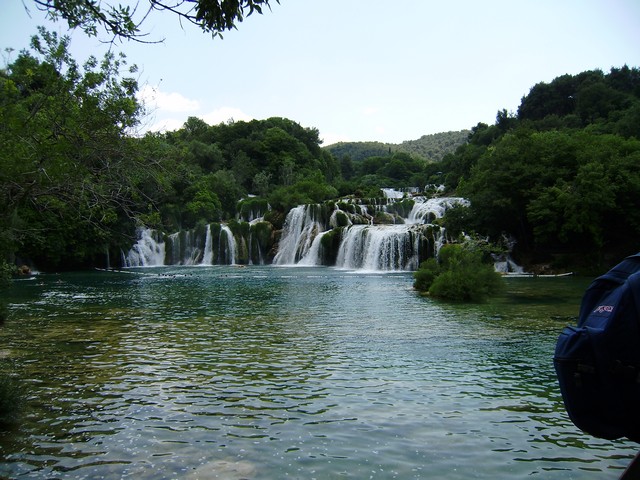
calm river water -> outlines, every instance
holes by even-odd
[[[567,419],[555,381],[551,355],[560,329],[575,318],[581,294],[589,280],[576,278],[508,279],[508,294],[483,305],[452,305],[420,297],[412,288],[411,273],[365,274],[325,268],[179,267],[39,276],[17,282],[8,293],[11,317],[0,331],[0,370],[18,377],[26,391],[26,405],[17,423],[0,432],[0,478],[261,479],[472,479],[616,479],[638,449],[636,443],[603,441],[581,434]]]

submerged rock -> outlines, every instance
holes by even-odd
[[[207,480],[211,479],[228,480],[248,480],[256,474],[257,469],[253,463],[243,460],[236,461],[234,460],[217,460],[202,465],[190,473],[186,478],[190,480]]]

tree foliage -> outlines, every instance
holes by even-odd
[[[499,111],[494,125],[479,124],[471,130],[468,143],[429,168],[439,168],[447,186],[471,201],[471,213],[461,228],[497,238],[506,233],[516,236],[518,253],[542,259],[557,254],[581,255],[593,262],[607,257],[618,258],[638,250],[640,234],[640,128],[640,70],[623,66],[605,74],[599,70],[561,76],[549,83],[538,83],[523,99],[516,115]]]
[[[32,41],[32,52],[24,52],[0,74],[0,214],[0,250],[9,261],[15,252],[35,260],[47,256],[48,262],[56,265],[73,264],[104,254],[122,230],[136,215],[141,205],[151,201],[139,187],[149,176],[148,163],[134,141],[127,134],[137,123],[141,109],[135,98],[137,83],[131,76],[122,76],[120,72],[126,67],[125,59],[109,53],[100,61],[92,57],[81,67],[68,53],[68,39],[42,30]]]
[[[137,3],[134,8],[126,4],[100,0],[33,0],[37,7],[46,12],[51,19],[62,19],[68,23],[71,28],[79,28],[90,36],[97,36],[103,32],[110,36],[112,41],[125,39],[148,42],[148,33],[143,31],[143,23],[155,12],[169,12],[182,21],[194,24],[214,37],[221,36],[223,32],[233,29],[248,16],[256,12],[262,15],[264,7],[269,7],[270,0],[148,0],[147,5]]]
[[[23,53],[0,74],[0,208],[0,257],[12,263],[16,257],[26,258],[41,268],[70,268],[104,263],[107,255],[117,256],[121,248],[129,248],[137,223],[172,231],[193,227],[199,224],[232,220],[239,214],[238,202],[251,194],[259,195],[283,214],[296,202],[318,202],[338,195],[331,183],[340,181],[340,165],[331,154],[320,148],[319,132],[284,118],[223,123],[212,127],[198,118],[189,118],[181,129],[163,134],[149,133],[142,137],[132,135],[143,112],[135,97],[137,86],[133,68],[123,75],[126,64],[124,57],[109,53],[101,62],[92,57],[81,67],[68,53],[69,39],[42,30],[33,40],[32,51]]]
[[[169,163],[174,165],[169,187],[164,192],[160,207],[162,222],[167,230],[192,227],[200,221],[209,222],[234,218],[238,213],[238,202],[249,195],[257,195],[270,202],[271,206],[286,211],[294,200],[320,201],[337,196],[337,191],[329,184],[340,177],[340,166],[329,153],[321,149],[317,129],[303,127],[288,119],[275,117],[265,120],[230,122],[212,126],[196,118],[189,118],[181,129],[157,136],[157,140],[165,145]],[[214,206],[219,200],[219,207]]]

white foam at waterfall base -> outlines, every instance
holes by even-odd
[[[154,230],[148,229],[139,229],[137,233],[138,235],[138,240],[127,254],[123,256],[123,264],[125,267],[156,266],[160,266],[164,265],[165,255],[165,243],[156,241],[154,237]]]

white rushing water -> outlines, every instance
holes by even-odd
[[[414,224],[420,224],[429,223],[434,219],[442,217],[447,209],[458,205],[467,206],[469,205],[469,201],[463,198],[457,197],[447,197],[426,199],[422,197],[415,198],[415,203],[407,219],[407,223]]]
[[[142,267],[170,265],[201,265],[224,264],[236,264],[238,247],[234,236],[229,226],[222,224],[220,228],[219,234],[215,243],[211,225],[207,225],[204,234],[191,230],[176,232],[168,236],[166,243],[156,231],[151,229],[139,229],[138,234],[138,240],[129,251],[123,255],[123,267]]]
[[[360,269],[370,271],[413,270],[418,267],[419,260],[418,256],[419,248],[419,232],[413,232],[405,225],[386,225],[382,226],[356,225],[348,228],[344,233],[337,259],[336,266],[347,269]]]
[[[333,211],[329,211],[325,205],[299,205],[288,212],[273,264],[280,265],[316,266],[330,263],[340,268],[376,271],[395,271],[414,270],[418,268],[420,259],[437,254],[444,239],[444,228],[432,225],[435,220],[442,217],[447,209],[457,205],[468,205],[469,201],[458,197],[427,198],[418,196],[410,199],[414,202],[410,212],[404,192],[385,191],[388,199],[376,205],[362,205],[345,202],[337,203]],[[236,239],[229,225],[216,225],[216,235],[212,230],[212,225],[207,225],[206,229],[182,231],[168,235],[166,244],[160,235],[152,230],[140,230],[138,241],[123,258],[124,266],[133,267],[139,266],[237,264],[238,252],[252,249],[252,237]],[[331,260],[327,260],[322,243],[323,237],[331,231],[340,237],[327,243],[335,246],[338,241],[337,254],[334,249]],[[258,244],[259,259],[254,260],[264,264],[261,248]],[[247,262],[244,255],[241,262]]]
[[[126,255],[123,255],[123,264],[125,267],[144,266],[158,266],[164,264],[165,256],[165,245],[164,241],[160,241],[154,237],[154,231],[149,229],[138,229],[138,236],[139,238],[137,242]]]
[[[171,251],[173,263],[185,265],[197,265],[201,260],[204,251],[197,244],[195,232],[191,231],[181,231],[170,235]]]
[[[211,265],[213,262],[212,236],[211,231],[211,226],[207,224],[205,243],[205,248],[203,257],[202,261],[202,265]]]
[[[303,258],[307,257],[315,239],[321,231],[326,230],[313,218],[311,205],[301,205],[292,209],[287,216],[284,227],[284,231],[280,241],[278,251],[274,259],[274,264],[279,265],[293,265],[298,263]],[[308,265],[315,264],[315,260],[307,259]]]
[[[421,197],[415,197],[413,207],[406,218],[396,218],[396,224],[375,224],[366,207],[361,207],[359,217],[368,219],[368,224],[353,224],[348,215],[337,207],[330,217],[329,225],[324,225],[312,214],[318,207],[311,205],[301,205],[291,210],[287,216],[278,252],[274,260],[275,265],[322,265],[320,238],[337,225],[338,212],[347,217],[347,225],[342,232],[335,266],[340,268],[379,271],[414,270],[418,268],[427,229],[423,227],[442,217],[447,209],[457,205],[468,205],[468,201],[458,197],[447,197],[428,199]],[[383,212],[392,211],[393,199],[401,201],[404,194],[390,189],[385,189],[385,196],[392,201],[389,205],[381,206]],[[436,253],[442,241],[442,234],[435,237],[426,239]]]
[[[236,246],[233,234],[230,228],[226,225],[221,225],[220,243],[219,250],[220,252],[224,251],[225,246],[227,254],[226,258],[227,262],[224,263],[234,265],[236,262]]]

